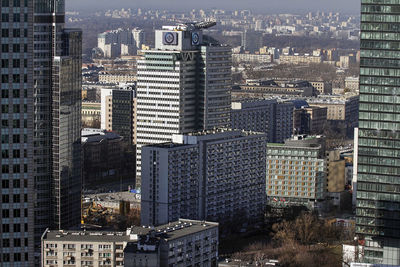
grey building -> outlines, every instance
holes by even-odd
[[[158,225],[172,221],[182,217],[190,219],[210,220],[221,222],[225,222],[241,216],[240,218],[257,221],[263,217],[265,201],[265,185],[266,145],[267,139],[266,134],[234,130],[226,130],[222,129],[182,135],[173,135],[173,142],[151,145],[143,147],[142,172],[141,221],[143,225]]]
[[[2,195],[1,215],[2,223],[1,231],[3,241],[0,245],[1,265],[8,266],[34,266],[34,256],[39,255],[41,235],[47,227],[64,228],[80,225],[80,203],[81,179],[80,162],[81,70],[81,31],[64,28],[64,1],[39,0],[41,1],[1,1],[2,22],[1,54],[2,128]],[[37,255],[32,252],[35,244]]]
[[[33,159],[34,139],[34,126],[33,122],[34,112],[34,102],[33,35],[33,1],[1,1],[1,36],[0,40],[1,52],[1,107],[0,111],[1,119],[1,153],[0,157],[1,167],[1,173],[0,226],[0,266],[33,266],[34,260],[34,203],[35,199],[34,188],[34,176],[35,168]]]
[[[152,267],[173,266],[217,266],[218,250],[218,223],[211,222],[179,219],[179,220],[155,228],[139,227],[128,228],[125,232],[87,231],[46,230],[42,237],[42,253],[41,266],[45,267],[54,266],[72,266],[76,267],[91,266],[95,267],[106,266],[123,266],[127,267],[142,266]]]
[[[216,23],[208,22],[190,23],[175,26],[164,26],[161,30],[157,30],[155,34],[155,49],[144,51],[144,58],[138,61],[137,94],[137,187],[141,187],[141,146],[151,144],[170,142],[173,134],[187,133],[195,131],[229,126],[231,75],[231,51],[230,47],[219,44],[214,40],[203,35],[202,29],[212,26]]]
[[[268,142],[279,143],[283,142],[286,139],[291,137],[293,133],[293,115],[294,105],[290,102],[279,101],[276,99],[267,99],[263,100],[255,99],[249,99],[232,103],[231,118],[232,128],[237,129],[267,133],[268,138]]]

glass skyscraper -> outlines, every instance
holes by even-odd
[[[40,238],[46,228],[66,229],[80,225],[81,161],[80,133],[81,127],[81,46],[82,32],[78,30],[64,28],[65,15],[64,0],[1,0],[1,113],[1,174],[0,225],[0,266],[34,266],[40,255],[33,252],[40,252]]]
[[[358,164],[356,218],[356,234],[365,241],[364,262],[400,265],[400,0],[362,0],[361,21],[361,51],[360,74],[360,93],[358,149]]]
[[[1,151],[0,162],[1,166],[0,203],[0,266],[32,266],[34,258],[34,182],[33,145],[34,129],[33,116],[34,112],[33,69],[33,1],[1,0],[1,37],[0,42],[1,74],[1,108],[0,112],[1,120]]]

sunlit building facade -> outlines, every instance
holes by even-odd
[[[398,30],[400,26],[400,2],[396,0],[362,0],[361,21],[361,51],[360,74],[360,98],[358,148],[358,165],[356,219],[356,234],[365,241],[364,262],[394,265],[400,265],[400,125],[400,58],[400,35]]]

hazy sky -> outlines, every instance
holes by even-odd
[[[100,9],[129,8],[156,8],[172,10],[180,10],[194,8],[198,9],[201,8],[205,9],[218,8],[227,10],[240,9],[251,9],[260,13],[283,13],[281,12],[303,13],[307,11],[315,11],[319,10],[324,11],[338,11],[348,13],[358,13],[360,6],[360,0],[65,0],[67,5],[67,10],[90,10],[92,11]]]

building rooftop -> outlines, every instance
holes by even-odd
[[[82,135],[81,139],[82,143],[98,143],[103,141],[104,140],[113,140],[122,139],[123,137],[113,132],[109,132],[105,130],[101,129],[89,128],[84,128],[82,131]]]
[[[130,236],[123,232],[96,231],[76,231],[54,230],[47,230],[44,234],[42,238],[43,240],[65,242],[65,241],[72,242],[126,242],[130,240]]]
[[[163,239],[167,241],[180,238],[187,235],[218,227],[218,223],[214,222],[200,221],[193,220],[179,219],[179,221],[174,222],[164,225],[153,228],[154,227],[134,227],[131,229],[133,234],[144,235],[148,234],[152,231],[154,231],[155,236]]]
[[[188,235],[218,227],[218,223],[213,222],[179,219],[178,221],[156,227],[139,227],[135,226],[128,228],[126,232],[95,231],[76,231],[54,230],[48,230],[43,234],[42,239],[46,241],[52,241],[83,242],[119,242],[138,241],[141,236],[150,234],[155,237],[167,241],[177,239]]]

